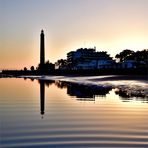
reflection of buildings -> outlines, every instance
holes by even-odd
[[[85,85],[76,83],[60,81],[46,80],[41,80],[39,81],[40,85],[40,91],[41,95],[40,93],[41,105],[41,113],[43,116],[44,112],[44,101],[45,85],[49,87],[49,85],[53,84],[54,83],[58,88],[62,89],[64,89],[62,88],[67,89],[67,93],[69,96],[73,96],[79,99],[76,100],[85,101],[95,101],[95,97],[98,96],[105,97],[109,92],[112,88],[111,87],[107,87],[94,85]]]
[[[87,86],[89,85],[76,84],[72,84],[72,83],[68,85],[67,90],[67,94],[69,94],[71,96],[76,96],[77,98],[92,98],[92,102],[94,100],[96,96],[106,96],[107,92],[108,94],[109,92],[112,88],[110,87],[106,87],[94,85],[93,87],[93,85]],[[81,100],[81,99],[77,99],[80,100]],[[85,99],[82,99],[83,100]],[[89,100],[90,102],[90,99]]]
[[[112,88],[110,87],[106,87],[94,85],[86,85],[75,83],[70,82],[66,82],[58,81],[57,83],[56,81],[56,86],[59,88],[67,88],[67,94],[71,96],[73,96],[79,99],[76,100],[87,101],[94,101],[96,96],[106,96],[107,92],[108,94],[109,92]]]
[[[42,118],[45,113],[45,86],[49,87],[51,85],[54,83],[55,85],[56,86],[61,89],[67,89],[67,94],[70,96],[76,97],[78,101],[95,101],[95,97],[106,97],[106,93],[107,95],[112,89],[112,87],[103,86],[93,85],[86,85],[77,83],[69,82],[60,81],[48,80],[39,80],[40,86],[40,112],[42,116]],[[146,102],[148,102],[148,99],[146,95],[143,94],[145,93],[138,91],[130,91],[130,89],[118,89],[120,88],[116,89],[115,93],[120,96],[122,100],[128,102],[126,101],[134,100]]]
[[[67,94],[70,96],[76,97],[78,101],[95,101],[95,97],[105,97],[112,89],[112,87],[110,86],[106,86],[90,85],[86,85],[72,82],[56,81],[55,84],[57,87],[62,89],[65,88],[67,89]],[[137,100],[138,101],[148,102],[148,96],[145,92],[144,94],[144,90],[135,91],[134,89],[129,89],[120,88],[116,89],[115,93],[120,96],[123,101]]]
[[[148,96],[142,91],[144,90],[137,90],[126,88],[127,89],[123,88],[120,88],[116,89],[115,93],[120,96],[123,101],[125,102],[135,100],[139,101],[148,102]]]

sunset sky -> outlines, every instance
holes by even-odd
[[[0,0],[0,69],[23,69],[24,65],[28,68],[32,65],[36,66],[39,62],[40,36],[41,29],[44,29],[45,35],[46,60],[54,62],[61,58],[66,58],[67,52],[83,47],[96,47],[98,51],[106,51],[113,56],[125,49],[131,49],[135,51],[148,48],[148,0]]]

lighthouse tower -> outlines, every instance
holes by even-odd
[[[45,52],[44,39],[44,32],[45,31],[41,30],[40,39],[40,67],[42,71],[45,63]]]

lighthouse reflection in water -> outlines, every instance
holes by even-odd
[[[38,80],[29,81],[31,79],[22,79],[9,78],[5,79],[0,79],[0,116],[1,122],[0,143],[0,147],[4,148],[21,147],[29,148],[50,147],[54,148],[76,147],[148,147],[148,100],[144,97],[137,97],[125,96],[121,90],[116,94],[114,88],[108,87],[102,87],[90,86],[69,82]]]
[[[45,112],[45,85],[47,85],[49,87],[50,84],[55,84],[58,88],[63,89],[63,88],[67,89],[67,94],[72,97],[74,97],[77,99],[75,100],[82,101],[95,101],[95,97],[99,96],[101,97],[105,97],[109,92],[109,91],[113,90],[112,89],[111,87],[98,87],[86,86],[81,84],[81,85],[76,83],[68,82],[59,81],[47,80],[39,80],[40,88],[40,112],[42,116],[42,119]]]

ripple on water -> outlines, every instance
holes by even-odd
[[[33,97],[28,94],[27,100],[22,97],[19,99],[18,97],[11,98],[11,93],[9,98],[2,98],[0,94],[0,117],[1,121],[0,146],[3,148],[19,148],[21,147],[26,148],[57,147],[62,148],[79,147],[90,148],[94,147],[98,148],[99,147],[113,147],[111,148],[118,147],[148,147],[148,104],[137,103],[123,102],[118,98],[113,98],[110,93],[105,97],[99,100],[92,103],[86,101],[81,103],[78,103],[78,100],[67,95],[66,96],[66,91],[62,91],[62,90],[53,85],[52,87],[46,88],[46,92],[51,89],[50,93],[46,93],[45,104],[45,114],[42,120],[40,113],[40,97]],[[28,86],[33,82],[29,82],[26,86],[26,92],[33,88]],[[59,93],[63,94],[57,97],[53,97],[53,92]],[[24,83],[20,84],[24,86]],[[13,87],[19,87],[14,85]],[[38,86],[34,91],[38,88]]]

